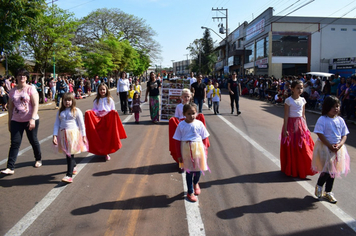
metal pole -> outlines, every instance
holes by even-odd
[[[6,67],[5,65],[6,70],[5,73],[7,77],[8,74],[8,64],[7,53],[5,53],[5,57]]]

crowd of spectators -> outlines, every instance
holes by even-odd
[[[341,77],[337,74],[329,77],[321,78],[309,75],[290,76],[286,76],[280,79],[275,78],[272,76],[252,76],[240,77],[242,88],[242,94],[247,96],[277,104],[284,104],[284,100],[291,95],[291,90],[290,85],[293,80],[299,80],[303,81],[304,90],[302,96],[306,99],[307,103],[306,108],[314,110],[321,110],[321,106],[326,96],[333,95],[337,96],[341,102],[341,113],[340,115],[348,119],[355,119],[356,93],[356,76],[352,76],[348,78]]]

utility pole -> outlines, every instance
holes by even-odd
[[[218,8],[214,9],[213,7],[212,10],[212,11],[216,11],[222,14],[224,16],[216,17],[212,17],[213,20],[217,19],[219,21],[225,19],[226,22],[225,25],[226,28],[225,29],[226,36],[225,41],[226,45],[225,58],[225,66],[228,66],[228,9],[225,9],[221,7],[220,9]],[[223,25],[222,25],[219,31],[221,33],[223,33]]]

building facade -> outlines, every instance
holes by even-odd
[[[224,58],[217,62],[215,67],[216,71],[225,66],[225,73],[235,71],[239,74],[272,75],[278,78],[284,75],[295,75],[312,71],[327,72],[338,73],[345,76],[355,73],[356,67],[355,57],[356,55],[356,47],[352,45],[356,35],[356,19],[348,18],[303,17],[273,16],[273,8],[269,8],[249,23],[246,22],[231,33],[228,38],[229,52],[228,64],[224,63]],[[220,51],[226,50],[225,47],[219,47]],[[225,55],[225,52],[221,52],[218,55]]]
[[[189,74],[190,70],[190,65],[192,64],[192,60],[183,60],[181,61],[173,62],[173,71],[174,75],[180,76],[184,76]]]

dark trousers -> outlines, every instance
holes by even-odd
[[[199,171],[197,172],[189,172],[191,173],[186,172],[186,179],[188,191],[188,194],[192,194],[194,192],[193,188],[193,184],[197,184],[199,181],[201,174],[201,172]]]
[[[219,101],[214,101],[213,104],[213,109],[215,114],[219,113]]]
[[[132,113],[132,104],[133,102],[132,101],[128,101],[128,104],[129,112]]]
[[[325,192],[331,192],[333,187],[334,180],[335,179],[331,177],[329,173],[323,172],[322,172],[319,177],[317,184],[317,185],[322,186],[326,183],[325,190]]]
[[[69,156],[67,155],[66,154],[67,166],[67,171],[66,176],[72,177],[73,175],[73,170],[76,165],[75,158],[74,160],[74,155]]]
[[[64,94],[65,93],[59,93],[58,91],[57,96],[57,101],[56,106],[59,107],[60,103],[60,101],[62,97]]]
[[[239,94],[237,93],[233,94],[234,95],[230,94],[231,110],[232,114],[234,111],[234,102],[235,104],[237,113],[239,110],[240,112],[239,107]]]
[[[121,109],[122,112],[126,113],[127,111],[128,104],[127,99],[127,92],[119,92],[120,101]]]
[[[39,120],[35,120],[35,127],[34,129],[30,131],[29,128],[29,122],[21,122],[11,121],[11,143],[8,157],[7,168],[14,170],[15,166],[15,164],[21,144],[23,136],[24,131],[26,131],[26,134],[29,141],[32,147],[34,155],[36,161],[41,160],[41,151],[39,142],[37,136],[39,124]]]
[[[198,110],[200,110],[197,112],[202,113],[203,100],[205,99],[201,98],[194,97],[194,103],[198,106]]]

